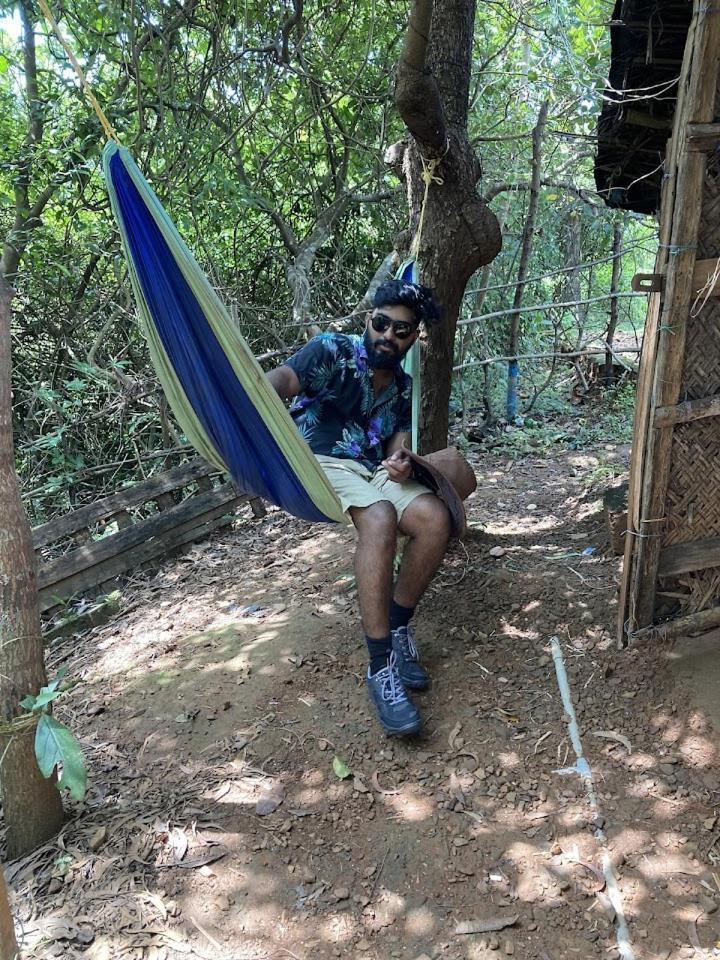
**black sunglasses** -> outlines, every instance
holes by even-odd
[[[374,331],[381,333],[386,332],[391,326],[393,334],[397,339],[402,340],[409,338],[417,329],[417,325],[407,321],[396,320],[383,313],[379,313],[371,317],[371,325]]]

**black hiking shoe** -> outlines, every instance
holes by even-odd
[[[392,652],[387,666],[370,677],[368,670],[367,684],[370,696],[376,708],[381,725],[389,734],[404,735],[415,733],[420,729],[422,722],[419,712],[409,699],[398,674],[395,654]]]
[[[391,633],[392,648],[396,658],[398,675],[404,686],[416,690],[424,690],[428,688],[430,680],[427,673],[418,661],[418,652],[414,642],[414,635],[410,626],[396,628]]]

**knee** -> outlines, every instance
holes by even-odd
[[[359,516],[353,516],[354,521],[360,535],[376,542],[394,541],[396,536],[398,519],[396,509],[390,501],[378,501],[362,510]]]
[[[440,541],[449,539],[451,526],[449,513],[444,503],[435,495],[418,497],[407,510],[412,511],[412,516],[407,518],[412,528],[409,532],[411,536],[420,536]],[[406,517],[402,516],[404,522]]]

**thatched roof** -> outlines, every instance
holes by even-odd
[[[610,83],[597,127],[598,143],[595,171],[597,188],[609,206],[653,214],[659,209],[663,162],[667,141],[670,136],[677,92],[677,86],[692,9],[690,0],[617,0],[611,23],[611,52]]]

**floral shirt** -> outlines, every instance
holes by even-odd
[[[372,472],[385,457],[384,444],[393,434],[411,430],[411,401],[412,379],[398,366],[393,382],[376,397],[373,388],[373,371],[368,364],[362,336],[324,333],[312,339],[285,363],[295,371],[302,389],[293,401],[290,412],[300,432],[315,454],[357,460]]]

